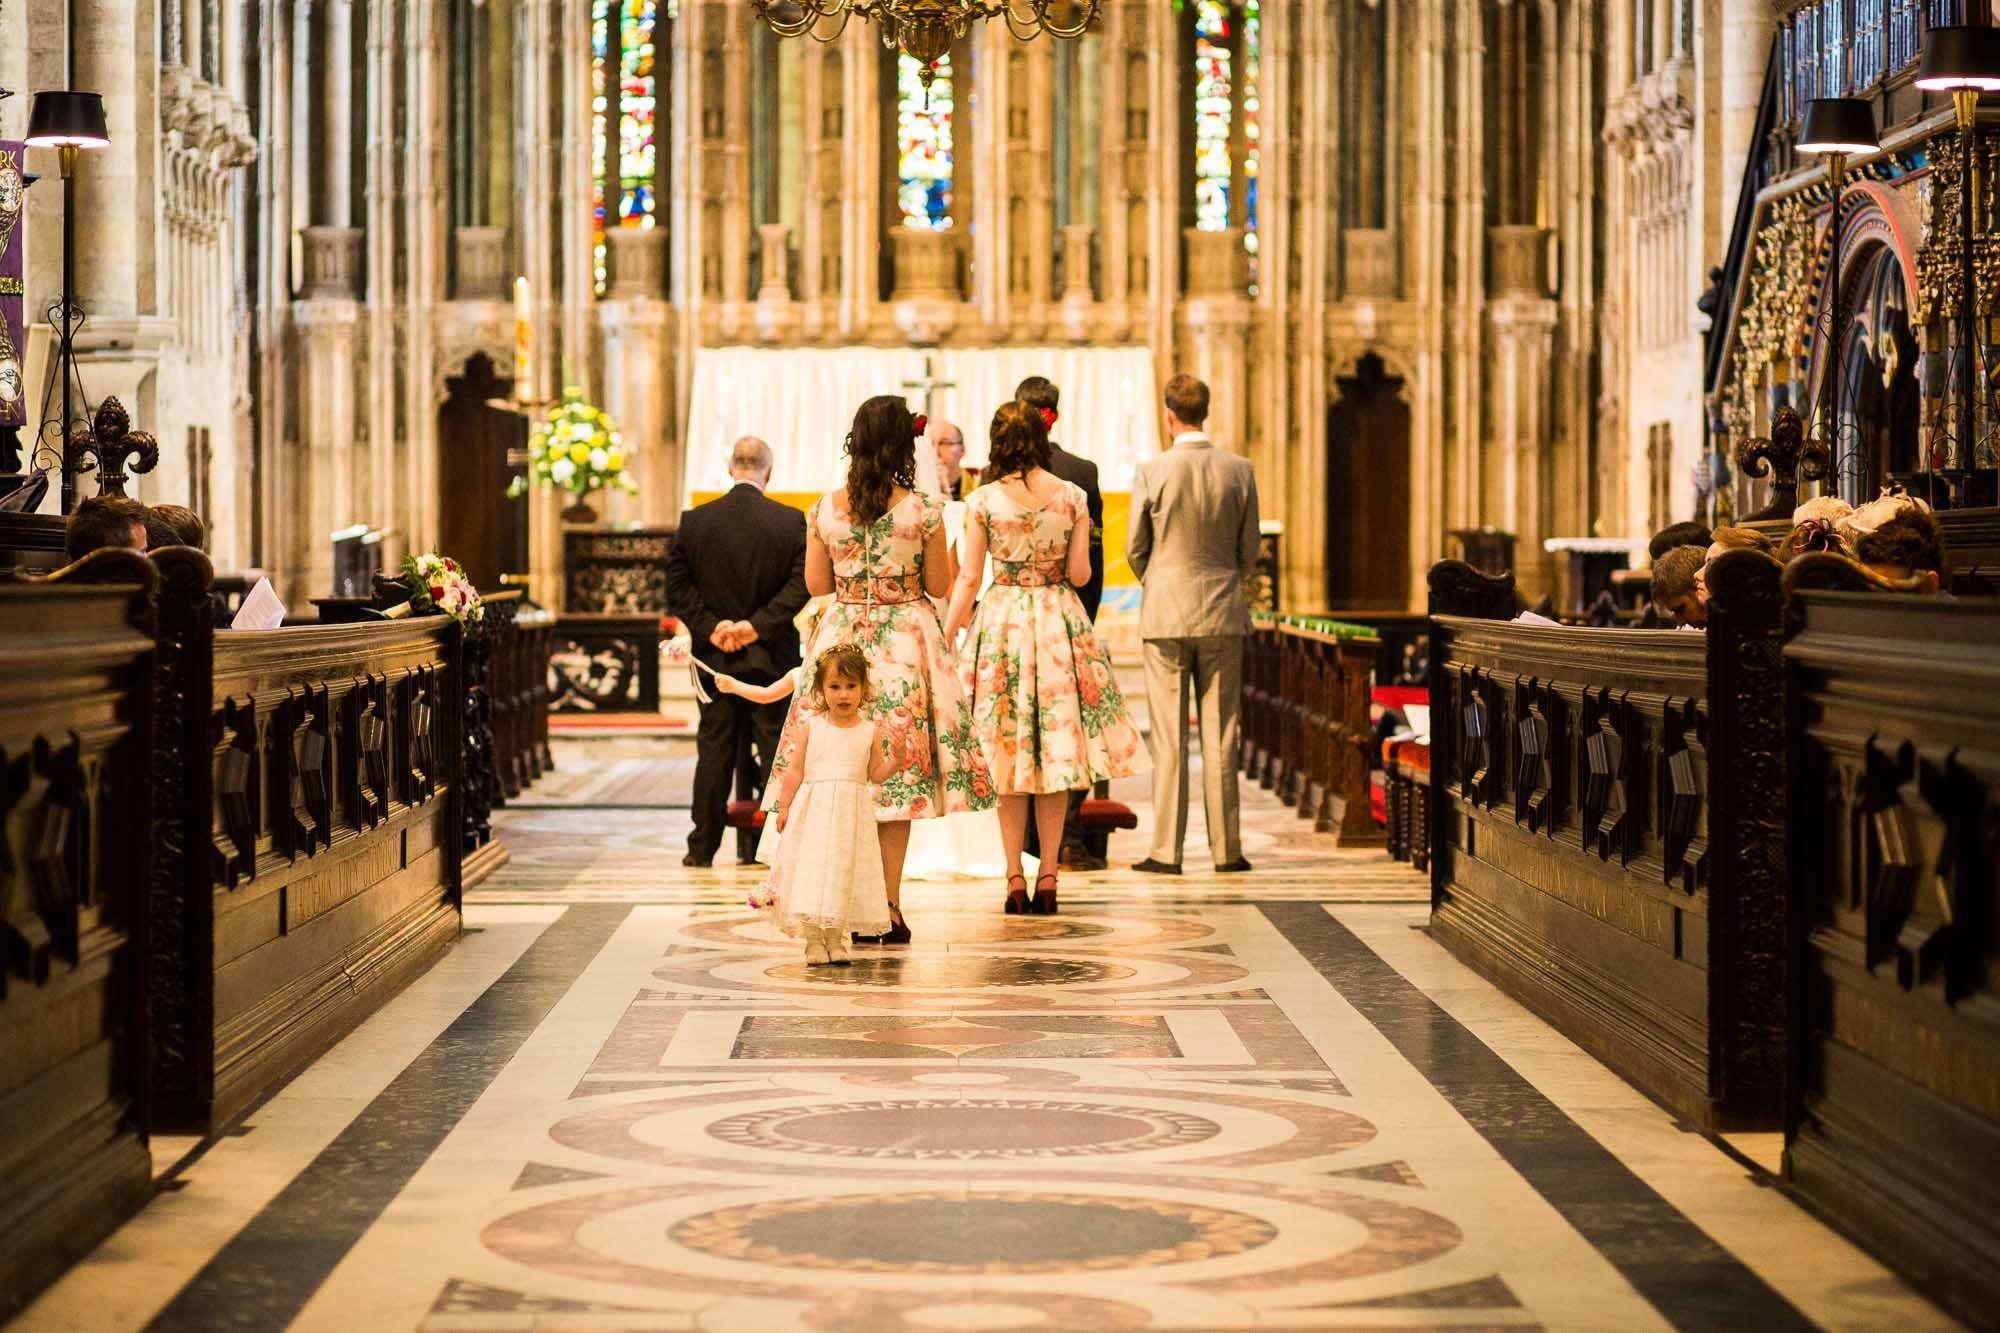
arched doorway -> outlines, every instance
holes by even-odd
[[[439,552],[457,560],[480,591],[498,591],[503,574],[526,575],[529,565],[527,497],[507,498],[508,485],[524,466],[528,432],[527,417],[505,405],[512,394],[512,380],[499,378],[489,356],[475,352],[466,362],[462,373],[445,381],[447,396],[438,413]]]
[[[1890,247],[1882,244],[1860,258],[1847,280],[1849,319],[1841,355],[1841,437],[1853,447],[1839,478],[1840,494],[1854,504],[1872,497],[1882,484],[1897,480],[1916,489],[1920,461],[1920,392],[1916,369],[1919,349],[1909,320],[1908,285],[1900,260]]]
[[[1331,608],[1406,608],[1409,596],[1411,479],[1411,411],[1403,396],[1404,380],[1388,375],[1382,358],[1371,352],[1360,358],[1353,375],[1336,380],[1339,396],[1329,409],[1325,549],[1327,605]]]

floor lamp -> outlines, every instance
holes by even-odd
[[[70,440],[73,416],[72,386],[76,382],[74,337],[83,320],[74,295],[75,170],[81,150],[108,148],[109,142],[103,104],[100,94],[65,90],[35,93],[25,142],[28,147],[56,148],[63,185],[62,286],[60,306],[51,313],[51,322],[57,324],[57,370],[62,379],[61,458],[61,511],[66,515],[74,509],[76,474]]]
[[[1976,138],[1974,120],[1980,93],[2000,89],[2000,29],[1969,26],[1934,27],[1926,31],[1916,85],[1927,90],[1952,93],[1960,142],[1960,254],[1958,398],[1953,442],[1947,469],[1947,481],[1975,466],[1976,396],[1974,366],[1978,349],[1975,336],[1976,306],[1973,235],[1973,204]]]
[[[1827,409],[1825,416],[1826,446],[1836,479],[1846,476],[1848,467],[1855,469],[1856,494],[1847,498],[1856,504],[1868,498],[1862,491],[1858,449],[1844,454],[1842,447],[1840,376],[1847,312],[1842,279],[1843,241],[1843,190],[1848,156],[1878,151],[1880,144],[1872,103],[1862,98],[1815,98],[1807,103],[1797,147],[1800,152],[1825,156],[1831,197],[1831,257],[1827,293],[1831,315],[1825,376]]]

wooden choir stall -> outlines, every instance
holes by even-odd
[[[1733,551],[1711,562],[1706,634],[1513,624],[1513,586],[1451,561],[1432,569],[1431,932],[1441,943],[1697,1127],[1785,1131],[1784,1185],[1974,1323],[2000,1302],[2000,997],[2000,599],[1907,596],[1838,556],[1804,556],[1785,569],[1761,553]],[[1957,585],[1985,554],[1968,541]]]
[[[505,860],[486,814],[548,767],[546,656],[553,618],[496,597],[484,632],[468,637],[445,616],[292,625],[268,631],[216,631],[208,558],[187,547],[152,552],[100,551],[50,575],[0,583],[0,1111],[0,1229],[0,1318],[144,1202],[152,1186],[145,1133],[214,1134],[380,1006],[456,941],[471,868]]]
[[[1279,797],[1339,846],[1381,846],[1387,838],[1372,816],[1370,796],[1370,692],[1381,641],[1372,628],[1322,617],[1257,613],[1245,648],[1242,765],[1245,775]]]

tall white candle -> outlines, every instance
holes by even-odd
[[[516,278],[514,286],[515,325],[514,334],[514,376],[516,399],[522,403],[532,400],[534,389],[532,378],[532,332],[529,283],[525,275]]]

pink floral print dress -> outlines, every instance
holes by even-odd
[[[1046,504],[1029,508],[998,485],[977,488],[967,502],[967,524],[978,523],[985,534],[993,578],[973,621],[962,668],[976,728],[998,792],[1011,795],[1067,791],[1141,771],[1146,763],[1139,734],[1116,684],[1109,653],[1097,635],[1066,575],[1067,554],[1076,523],[1088,521],[1085,494],[1078,486],[1066,483]]]
[[[949,662],[936,609],[923,590],[924,550],[928,537],[943,526],[943,504],[933,497],[912,492],[871,525],[841,514],[828,496],[820,498],[809,512],[808,526],[828,548],[834,566],[835,594],[804,648],[804,666],[768,788],[766,809],[773,809],[791,734],[816,712],[808,697],[814,660],[820,652],[843,641],[858,645],[868,658],[872,695],[866,713],[884,722],[885,739],[913,756],[908,764],[875,786],[875,816],[878,822],[933,818],[956,812],[991,808],[998,799],[957,678]]]

